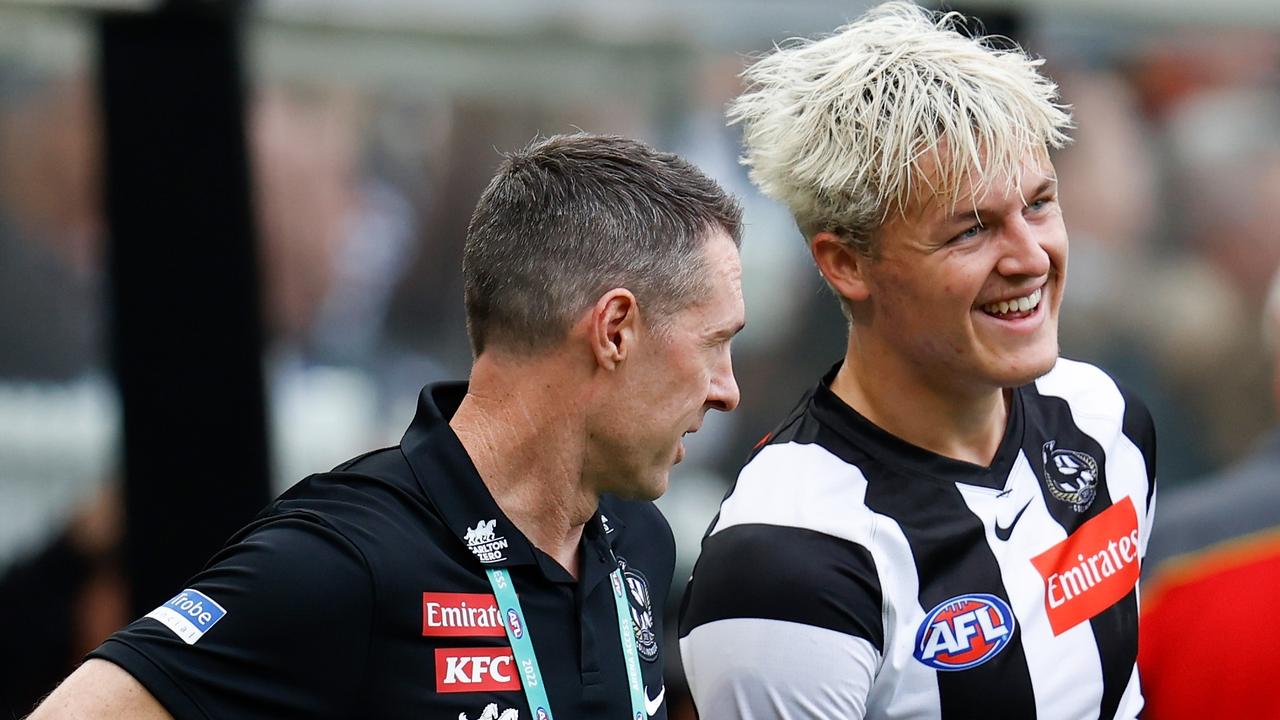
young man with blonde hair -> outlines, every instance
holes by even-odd
[[[1143,705],[1136,669],[1138,568],[1146,545],[1154,491],[1154,433],[1146,408],[1098,368],[1058,358],[1057,324],[1067,266],[1067,242],[1050,150],[1065,145],[1071,118],[1035,59],[958,31],[963,19],[893,1],[823,39],[791,43],[754,64],[745,75],[752,85],[732,106],[729,117],[743,126],[750,174],[762,190],[790,206],[818,268],[850,318],[847,354],[757,448],[708,532],[681,613],[682,656],[696,703],[704,718],[777,718],[1134,717]]]

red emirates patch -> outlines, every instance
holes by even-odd
[[[1137,584],[1140,572],[1138,518],[1131,498],[1126,498],[1085,523],[1065,540],[1032,559],[1045,584],[1045,606],[1053,633],[1057,636],[1099,614],[1126,596]]]
[[[494,595],[490,594],[423,592],[423,636],[477,637],[481,636],[504,637],[505,632]]]
[[[435,650],[436,691],[444,693],[520,690],[521,686],[512,652],[509,648],[440,648]]]

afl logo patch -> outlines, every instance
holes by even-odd
[[[519,639],[523,637],[523,630],[519,615],[514,609],[509,608],[506,612],[508,625],[514,638]]]
[[[641,658],[648,662],[656,661],[658,654],[658,642],[655,630],[650,590],[645,576],[637,569],[629,566],[624,558],[618,557],[619,564],[622,569],[627,597],[630,607],[637,648]]]
[[[970,669],[990,660],[1001,652],[1012,637],[1016,621],[1008,604],[1000,598],[989,594],[971,593],[946,600],[930,611],[920,625],[916,638],[914,657],[923,664],[940,671],[954,671]]]
[[[1055,449],[1055,441],[1048,441],[1042,448],[1043,469],[1046,487],[1054,498],[1070,505],[1075,512],[1083,512],[1090,507],[1096,496],[1099,477],[1099,467],[1096,460],[1084,452],[1066,449]]]

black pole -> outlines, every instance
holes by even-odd
[[[135,615],[145,613],[182,588],[182,583],[267,502],[269,493],[256,244],[250,198],[240,46],[240,4],[207,2],[175,4],[148,14],[111,14],[100,18],[100,84],[105,130],[105,201],[109,235],[109,281],[113,310],[113,359],[122,398],[124,425],[125,562]]]

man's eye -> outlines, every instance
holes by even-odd
[[[975,225],[952,238],[952,242],[962,241],[974,238],[984,229],[981,225]]]

